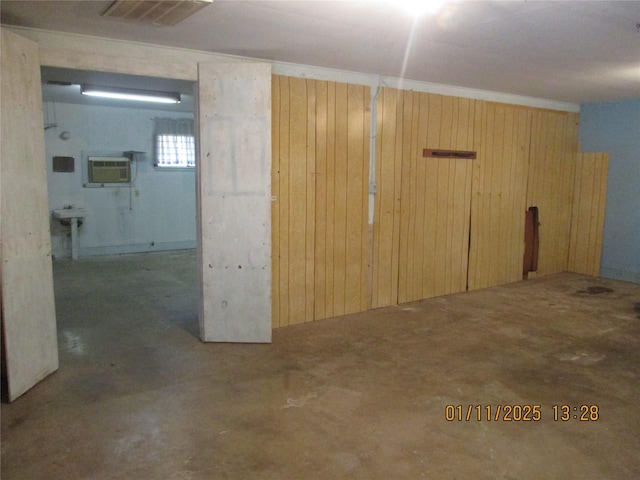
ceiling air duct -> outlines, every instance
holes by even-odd
[[[137,21],[150,24],[162,26],[173,26],[207,5],[211,4],[214,0],[117,0],[102,14],[103,16]]]

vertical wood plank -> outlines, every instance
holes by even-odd
[[[369,88],[361,86],[362,100],[361,110],[358,116],[362,118],[361,127],[359,131],[359,141],[362,152],[360,157],[362,173],[361,189],[359,205],[360,209],[361,241],[361,248],[362,256],[360,269],[361,273],[360,304],[359,311],[363,311],[371,308],[372,302],[371,279],[373,272],[373,229],[368,220],[369,214],[369,191],[371,147],[371,107],[371,93]]]
[[[336,150],[334,183],[335,187],[334,198],[334,210],[335,214],[334,221],[334,268],[333,272],[334,284],[334,316],[345,314],[346,282],[347,248],[347,208],[348,144],[348,84],[336,84],[336,113],[335,146]]]
[[[280,192],[279,201],[279,252],[280,268],[279,275],[280,279],[279,283],[280,305],[279,326],[287,326],[290,322],[290,313],[289,304],[290,300],[289,281],[289,248],[290,238],[289,234],[290,210],[289,174],[290,168],[290,100],[289,77],[281,77],[279,81],[280,93],[279,126],[279,173],[279,188]]]
[[[315,319],[322,319],[327,317],[326,303],[327,299],[326,295],[327,289],[326,281],[327,271],[327,185],[328,181],[327,174],[327,146],[328,82],[324,81],[316,81],[316,88],[316,205],[315,281],[315,304]]]
[[[439,160],[432,158],[421,158],[426,166],[426,174],[429,181],[425,186],[425,202],[423,214],[426,218],[423,242],[424,257],[426,261],[423,265],[423,285],[422,298],[428,298],[436,295],[438,279],[435,267],[437,254],[441,253],[436,250],[438,203],[438,184]],[[440,143],[442,110],[441,109],[442,101],[439,95],[424,95],[428,102],[428,123],[426,127],[426,147],[431,148],[437,147]]]
[[[327,113],[327,169],[326,192],[327,204],[326,208],[327,216],[326,245],[326,296],[325,305],[326,317],[332,317],[336,315],[334,294],[336,286],[334,274],[336,266],[335,215],[335,193],[336,163],[336,86],[335,82],[328,82]]]
[[[305,80],[307,99],[306,125],[305,152],[306,162],[306,209],[305,232],[305,314],[304,321],[309,322],[315,320],[315,256],[316,234],[316,123],[316,82],[312,80]]]

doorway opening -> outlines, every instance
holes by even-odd
[[[157,348],[173,349],[173,340],[195,342],[198,338],[198,281],[196,263],[196,179],[194,166],[160,167],[156,163],[155,128],[159,120],[194,122],[194,82],[139,76],[48,67],[41,67],[49,210],[78,209],[84,211],[74,240],[68,221],[51,216],[50,222],[60,366],[91,357],[112,368],[141,365],[149,358],[162,358]],[[79,94],[83,84],[113,87],[179,92],[180,104],[155,104],[89,97]],[[128,166],[125,181],[110,181],[111,169],[118,170],[123,162]],[[103,176],[97,182],[89,168],[97,163]],[[65,158],[64,168],[60,168],[60,158]],[[156,368],[150,377],[160,375]],[[79,259],[72,260],[74,249]]]

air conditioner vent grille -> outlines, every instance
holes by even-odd
[[[116,0],[102,15],[108,17],[132,20],[154,25],[165,26],[173,26],[214,1],[212,0]]]
[[[129,183],[131,180],[131,165],[129,159],[116,157],[111,158],[99,157],[90,157],[88,164],[89,181],[92,183]]]

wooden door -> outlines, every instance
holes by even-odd
[[[197,173],[198,258],[201,281],[200,323],[202,341],[227,342],[270,342],[272,325],[271,310],[271,69],[269,64],[200,64],[198,70],[198,107],[199,137]]]
[[[9,401],[14,400],[58,368],[58,357],[51,257],[40,76],[40,69],[37,44],[13,33],[2,29],[1,66],[1,129],[2,139],[0,153],[1,256],[2,298],[3,366],[7,376],[7,393]]]
[[[472,160],[457,159],[419,158],[413,164],[408,178],[416,179],[410,182],[410,187],[403,198],[400,231],[398,303],[402,303],[437,296],[466,291],[467,281],[472,169]]]
[[[373,240],[372,304],[374,308],[464,291],[467,287],[472,179],[475,159],[423,157],[425,149],[436,149],[470,151],[474,149],[473,129],[476,106],[475,100],[384,88],[377,94],[376,113],[376,182],[377,186]]]

